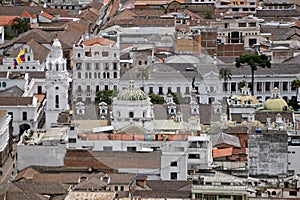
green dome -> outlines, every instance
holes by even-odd
[[[119,92],[119,94],[117,96],[117,100],[134,101],[147,100],[148,98],[148,97],[142,90],[138,88],[134,88],[133,84],[134,84],[132,80],[128,89],[125,89]]]
[[[282,98],[272,98],[268,99],[265,103],[265,108],[266,110],[275,111],[284,111],[288,110],[288,105],[284,99]]]

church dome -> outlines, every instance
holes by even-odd
[[[125,89],[120,92],[117,96],[117,100],[133,101],[137,101],[146,100],[148,99],[148,97],[142,90],[138,88],[134,88],[134,82],[132,81],[130,81],[130,84],[128,89]]]
[[[270,98],[265,102],[265,106],[264,104],[266,110],[275,111],[283,111],[288,110],[288,105],[284,99],[282,98]]]

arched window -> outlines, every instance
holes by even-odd
[[[86,71],[85,73],[85,77],[87,80],[88,76],[88,73]]]
[[[82,85],[78,85],[78,92],[81,92],[82,91],[81,86]]]
[[[104,71],[103,73],[103,77],[105,80],[106,76],[106,73]]]
[[[77,74],[77,78],[79,78],[80,80],[81,76],[81,72],[78,72]]]
[[[119,78],[117,76],[117,72],[114,72],[113,75],[114,77],[112,78]]]
[[[56,63],[56,71],[59,71],[59,65],[60,64]]]
[[[134,113],[133,112],[129,112],[129,118],[133,118],[134,117]]]
[[[89,73],[89,77],[91,80],[92,76],[92,73],[90,71]]]
[[[52,63],[50,62],[49,66],[49,70],[52,71]]]
[[[97,77],[97,72],[94,72],[94,79],[98,78]]]
[[[79,53],[78,52],[77,57],[81,57],[81,54]]]
[[[111,73],[107,72],[107,78],[110,78],[110,74]]]
[[[55,108],[59,108],[59,95],[56,95],[55,98]]]
[[[5,88],[6,86],[6,82],[2,82],[2,87]]]
[[[98,73],[98,79],[102,78],[101,77],[101,73],[99,71]]]

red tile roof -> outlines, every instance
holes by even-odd
[[[27,11],[23,11],[22,15],[20,16],[23,17],[31,17],[31,16]]]
[[[227,148],[223,149],[213,149],[213,158],[217,158],[222,157],[231,156],[233,151],[233,148]]]
[[[54,18],[55,17],[51,15],[43,11],[42,11],[40,15],[50,20],[53,20]]]
[[[114,46],[115,44],[115,42],[111,40],[105,39],[107,38],[98,37],[97,38],[93,38],[88,40],[83,41],[82,44],[86,46],[91,46],[95,44],[98,44],[102,46],[111,46],[109,45]]]
[[[12,25],[13,24],[13,20],[16,18],[18,18],[18,16],[0,16],[0,26],[8,25]]]

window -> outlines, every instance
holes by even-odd
[[[76,143],[76,138],[69,138],[68,141],[68,143]]]
[[[86,70],[90,70],[90,63],[86,63]]]
[[[56,85],[55,90],[59,90],[59,87],[57,86]]]
[[[81,72],[78,72],[77,74],[77,78],[80,79],[81,77]]]
[[[103,151],[112,151],[112,146],[103,146]]]
[[[102,53],[102,57],[108,57],[109,53],[110,52],[104,51]]]
[[[56,95],[55,98],[55,108],[59,108],[59,95]]]
[[[77,57],[81,57],[81,54],[79,53],[78,52]]]
[[[159,95],[163,95],[163,87],[159,87]]]
[[[170,173],[171,179],[172,180],[177,180],[177,172],[172,172]]]
[[[99,64],[100,63],[95,63],[95,69],[98,70],[100,69]]]
[[[109,70],[109,63],[104,63],[104,66],[105,70]]]
[[[131,152],[135,152],[136,151],[136,147],[134,146],[128,146],[127,149],[127,151]]]
[[[118,191],[118,186],[115,186],[114,189],[116,191]]]
[[[189,87],[186,87],[186,89],[185,93],[188,94],[189,94]]]
[[[153,94],[153,87],[149,87],[149,94]]]
[[[191,159],[199,159],[200,158],[199,154],[188,154],[188,158]]]
[[[117,73],[118,72],[114,72],[113,74],[113,78],[118,78]]]
[[[116,70],[117,70],[117,63],[113,63],[113,69]]]
[[[251,22],[247,25],[249,25],[249,27],[256,27],[256,22]]]
[[[243,200],[243,196],[233,196],[233,200]]]
[[[177,163],[178,162],[175,161],[171,162],[171,167],[177,167]]]
[[[270,91],[271,86],[270,82],[266,82],[265,85],[265,91]]]
[[[97,50],[95,53],[94,51],[94,56],[100,55],[99,54],[99,52]]]
[[[134,113],[133,112],[129,112],[129,117],[132,118],[134,117]]]
[[[76,68],[77,70],[81,70],[82,63],[76,63]]]
[[[289,196],[297,196],[297,191],[289,191]]]
[[[81,85],[78,85],[78,89],[77,92],[82,92]]]
[[[30,61],[30,56],[28,56],[27,59],[27,61]]]
[[[2,87],[5,88],[6,86],[6,82],[2,82]]]
[[[23,112],[22,114],[22,118],[23,120],[27,120],[27,112]]]
[[[142,65],[142,61],[139,61],[138,64],[141,65]]]
[[[12,116],[10,117],[13,118],[13,112],[8,112],[8,115]]]
[[[123,191],[124,191],[124,186],[120,186],[120,190]]]

